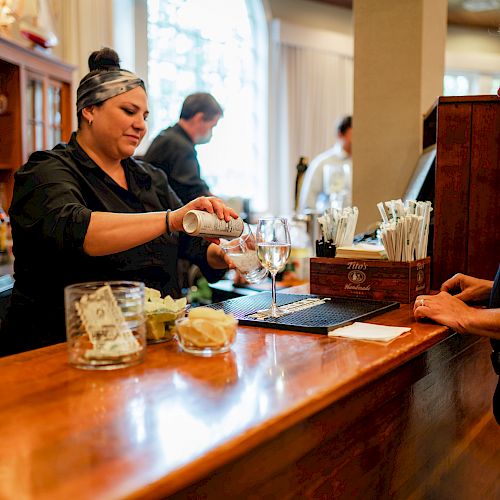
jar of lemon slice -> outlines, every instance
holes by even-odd
[[[216,310],[206,307],[198,307],[190,310],[188,316],[180,319],[176,320],[176,336],[181,347],[185,351],[194,354],[204,356],[209,356],[229,351],[236,337],[237,325],[238,323],[232,314],[226,314],[221,310]]]

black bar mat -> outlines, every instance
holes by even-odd
[[[232,313],[241,325],[301,331],[311,333],[326,334],[330,331],[349,324],[355,321],[362,321],[390,310],[399,308],[399,303],[393,302],[343,298],[333,298],[323,304],[289,314],[280,318],[255,319],[247,317],[259,310],[269,308],[271,303],[271,292],[262,292],[257,294],[228,300],[207,306],[216,309],[222,309],[226,313]],[[277,298],[278,306],[317,296],[313,295],[302,295],[278,293]]]

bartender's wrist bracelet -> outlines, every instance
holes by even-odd
[[[169,219],[171,211],[170,209],[167,209],[165,216],[166,224],[166,231],[167,235],[171,235],[172,234],[170,226],[170,223]]]

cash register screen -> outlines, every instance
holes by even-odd
[[[407,187],[402,197],[403,201],[409,200],[426,201],[431,201],[434,205],[435,179],[435,170],[436,146],[435,144],[425,149],[420,156],[414,168],[414,170]]]

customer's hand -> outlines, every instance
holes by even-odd
[[[454,297],[465,302],[472,301],[484,301],[488,299],[493,285],[493,281],[481,279],[459,273],[443,283],[440,290],[451,293],[457,292]]]
[[[227,223],[231,218],[238,219],[238,214],[231,208],[225,205],[221,200],[216,197],[200,197],[193,200],[182,207],[170,213],[169,218],[170,231],[183,231],[182,221],[185,214],[190,210],[201,210],[210,213],[215,213],[219,219],[224,219]],[[219,239],[207,239],[207,240],[218,243]]]
[[[213,243],[208,246],[207,253],[207,261],[210,266],[214,269],[221,269],[234,268],[235,266],[226,253],[222,249],[219,245]]]
[[[436,322],[449,327],[460,333],[466,333],[472,317],[476,309],[468,306],[461,300],[453,296],[446,292],[441,292],[436,295],[421,295],[417,297],[414,306],[413,312],[416,319],[428,318]]]

